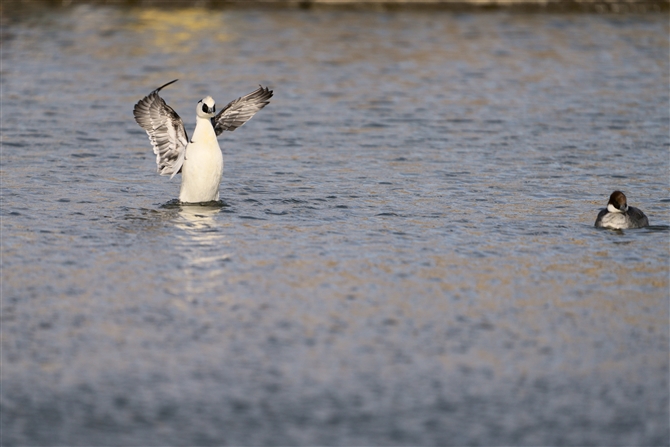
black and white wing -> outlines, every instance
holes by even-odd
[[[231,102],[220,111],[216,116],[211,119],[217,136],[224,131],[232,131],[241,126],[250,119],[260,110],[269,103],[269,99],[273,96],[273,91],[261,86],[256,90],[246,95]]]
[[[162,175],[171,175],[171,179],[180,171],[184,161],[186,147],[188,143],[188,138],[181,118],[158,94],[161,89],[177,81],[173,80],[155,90],[138,102],[134,107],[133,113],[136,121],[147,133],[156,155],[157,170]]]

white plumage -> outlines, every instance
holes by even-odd
[[[214,100],[209,96],[199,101],[196,110],[196,126],[192,137],[189,141],[181,117],[157,94],[162,89],[178,80],[173,80],[150,93],[135,105],[133,113],[136,121],[147,133],[156,155],[157,169],[160,175],[169,175],[173,178],[177,173],[182,172],[182,180],[179,198],[180,202],[195,203],[219,200],[219,186],[223,171],[223,159],[217,138],[224,130],[232,131],[241,126],[268,103],[274,92],[261,86],[252,93],[232,101],[217,114]]]

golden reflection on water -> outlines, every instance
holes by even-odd
[[[189,53],[204,40],[212,40],[216,42],[226,42],[233,37],[226,31],[226,14],[221,12],[215,13],[203,8],[188,8],[175,10],[169,9],[145,8],[135,10],[137,20],[131,28],[149,35],[148,42],[143,44],[152,48],[152,50],[159,49],[164,53],[179,54]]]
[[[664,264],[642,260],[612,265],[611,258],[599,259],[581,249],[548,260],[511,254],[505,257],[472,258],[450,253],[427,256],[423,261],[404,264],[400,260],[413,258],[414,253],[398,247],[393,253],[356,259],[339,259],[335,257],[304,257],[273,262],[271,281],[255,275],[253,268],[244,273],[228,276],[232,286],[254,283],[258,295],[275,297],[267,302],[279,307],[286,299],[293,303],[281,311],[300,325],[306,339],[323,332],[324,325],[331,327],[324,343],[307,349],[315,359],[328,353],[323,350],[350,351],[361,348],[368,325],[383,326],[389,321],[384,334],[374,334],[369,346],[413,344],[418,347],[422,344],[417,338],[423,327],[441,328],[445,331],[457,325],[456,317],[468,319],[470,327],[481,327],[477,347],[460,354],[452,345],[460,342],[445,340],[441,360],[444,367],[451,370],[466,365],[489,368],[497,375],[516,377],[524,372],[536,370],[544,361],[538,352],[554,352],[552,370],[570,374],[631,370],[631,359],[659,366],[665,361],[662,357],[631,351],[630,334],[656,347],[667,331],[667,295],[658,291],[668,290],[668,278]],[[561,238],[546,237],[529,243],[548,246],[565,243]],[[606,352],[601,349],[603,340],[616,348]],[[576,237],[570,244],[580,247],[587,243]],[[268,260],[263,260],[257,269],[266,269]],[[229,296],[231,303],[244,303]],[[502,346],[502,339],[512,347]]]

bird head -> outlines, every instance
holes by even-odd
[[[209,96],[208,96],[199,101],[196,109],[196,113],[198,117],[203,118],[212,118],[215,114],[215,103],[213,99]]]
[[[623,192],[619,191],[614,191],[611,195],[607,207],[608,211],[614,213],[625,213],[628,209],[626,196]]]

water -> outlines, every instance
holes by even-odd
[[[2,51],[2,445],[666,445],[668,441],[668,226],[670,222],[668,21],[664,15],[457,14],[444,11],[121,9],[80,6],[4,17]],[[273,102],[243,127],[220,138],[225,164],[220,207],[178,206],[179,178],[158,177],[148,138],[131,117],[134,103],[159,85],[180,78],[162,93],[193,132],[195,102],[211,94],[220,107],[262,84],[275,89]],[[593,229],[596,214],[616,188],[649,216],[652,228],[620,232]]]

